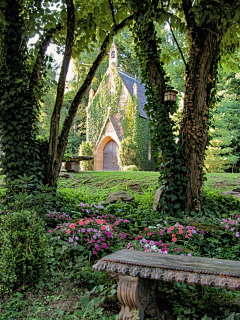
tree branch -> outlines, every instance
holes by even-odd
[[[114,25],[116,25],[116,19],[115,21],[114,11],[113,4],[111,0],[108,0],[109,5],[111,12]]]
[[[177,46],[183,61],[185,65],[186,68],[186,62],[182,51],[174,34],[172,29],[171,24],[169,21],[167,21],[170,27],[170,32],[171,30],[172,35]]]
[[[196,23],[194,15],[195,14],[191,11],[190,13],[190,9],[192,9],[192,1],[190,0],[182,0],[182,4],[184,12],[188,27],[188,29],[196,27]]]
[[[69,109],[68,114],[64,122],[63,127],[59,141],[58,150],[58,159],[62,159],[65,151],[68,140],[68,135],[79,105],[86,91],[89,87],[94,76],[98,68],[106,54],[107,53],[108,45],[111,40],[112,36],[116,35],[119,31],[127,25],[127,23],[133,20],[133,14],[125,19],[119,24],[114,27],[111,33],[108,34],[105,39],[101,46],[100,51],[97,57],[93,63],[86,77],[84,82],[78,91]],[[60,171],[60,166],[59,169]]]
[[[50,132],[49,145],[48,155],[50,158],[49,165],[47,173],[53,173],[57,154],[58,140],[59,128],[60,116],[64,95],[66,78],[69,66],[72,53],[72,50],[74,39],[75,16],[73,0],[66,0],[67,8],[67,34],[66,39],[64,56],[60,74],[58,83],[57,94],[55,105],[51,120]]]
[[[51,41],[52,36],[58,31],[59,31],[63,28],[61,27],[63,26],[59,25],[56,28],[52,28],[47,31],[44,38],[43,39],[41,44],[40,45],[37,57],[32,72],[29,84],[30,90],[32,91],[34,86],[36,86],[38,82],[40,77],[40,73],[42,69],[45,57],[45,54],[49,45]]]

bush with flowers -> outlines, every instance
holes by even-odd
[[[166,254],[170,253],[173,254],[179,254],[183,255],[185,254],[192,255],[191,246],[188,244],[192,241],[197,241],[202,240],[204,232],[203,230],[199,230],[193,226],[187,226],[185,227],[179,223],[177,223],[174,225],[167,226],[167,221],[165,226],[159,225],[155,227],[151,226],[146,228],[135,236],[134,240],[128,243],[127,248],[131,250],[138,249],[147,252],[154,252]]]
[[[238,215],[228,219],[218,220],[219,224],[225,224],[225,231],[220,228],[207,232],[195,226],[187,225],[183,222],[176,222],[160,219],[160,223],[155,226],[149,226],[146,222],[152,223],[143,219],[140,224],[132,219],[126,219],[126,212],[120,209],[121,206],[110,205],[106,208],[101,205],[79,203],[79,213],[74,213],[73,218],[66,214],[54,213],[48,213],[48,219],[52,219],[52,223],[48,223],[50,227],[48,232],[54,247],[56,248],[56,258],[60,260],[68,255],[72,257],[80,252],[87,256],[91,256],[95,260],[105,255],[123,248],[157,252],[157,253],[201,256],[234,259],[239,259],[239,219]],[[109,213],[114,211],[114,207],[118,214],[123,213],[123,218]],[[151,220],[149,215],[146,220]]]
[[[61,226],[57,226],[53,229],[49,229],[48,233],[51,237],[54,245],[58,247],[56,251],[56,258],[60,260],[60,255],[64,254],[66,259],[66,254],[68,254],[79,251],[86,255],[100,257],[110,253],[111,252],[125,247],[127,235],[124,231],[124,225],[130,222],[126,219],[122,219],[112,215],[103,215],[97,216],[93,215],[89,218],[84,218],[73,220],[70,222],[64,222]]]

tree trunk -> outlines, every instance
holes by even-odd
[[[181,158],[183,167],[186,167],[186,176],[188,180],[186,191],[187,198],[185,205],[188,210],[193,211],[197,211],[201,210],[201,193],[203,178],[204,155],[208,139],[207,134],[209,123],[209,106],[212,83],[214,83],[215,77],[214,72],[216,69],[219,50],[220,38],[216,33],[211,30],[217,30],[217,25],[208,30],[201,28],[196,28],[191,35],[191,44],[189,58],[187,65],[186,80],[184,103],[184,107],[182,116],[180,133],[182,136],[182,154]]]

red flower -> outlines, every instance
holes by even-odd
[[[100,225],[102,225],[104,221],[103,219],[97,219],[96,222]]]
[[[177,238],[175,237],[172,239],[175,243],[177,240]]]

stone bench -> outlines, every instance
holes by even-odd
[[[133,320],[137,319],[141,320],[145,320],[145,313],[149,316],[158,319],[160,312],[157,305],[156,295],[157,295],[157,280],[184,282],[190,284],[198,284],[204,286],[212,286],[220,288],[227,288],[231,290],[240,290],[240,261],[233,261],[220,259],[216,259],[188,256],[183,256],[145,252],[124,249],[104,257],[93,266],[93,270],[104,271],[119,277],[117,292],[118,299],[121,305],[121,309],[118,320]]]
[[[66,163],[65,166],[66,171],[71,172],[76,172],[80,171],[80,166],[79,168],[80,162],[81,161],[89,161],[93,159],[93,156],[70,156],[72,157],[68,157],[63,161]]]

